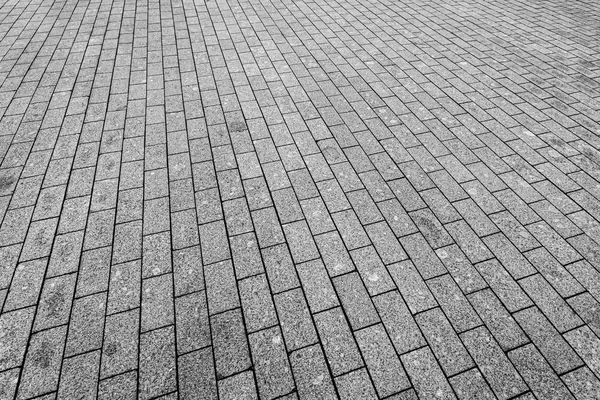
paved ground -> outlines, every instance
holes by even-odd
[[[597,1],[463,0],[99,0],[0,0],[0,399],[133,399],[355,398],[432,399],[600,399],[600,12]]]

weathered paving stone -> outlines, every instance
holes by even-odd
[[[310,398],[333,399],[337,398],[336,392],[333,385],[332,379],[327,368],[323,354],[319,346],[316,345],[304,348],[291,353],[290,360],[300,398]]]
[[[438,366],[433,355],[429,349],[425,347],[400,356],[405,367],[420,398],[456,399],[449,383],[444,376],[441,370]]]
[[[65,359],[63,363],[61,377],[58,392],[58,397],[70,398],[71,397],[94,398],[96,395],[99,365],[100,367],[100,352],[96,351]]]
[[[217,379],[228,377],[249,367],[251,363],[248,343],[240,309],[236,309],[213,316],[210,319],[217,375]]]
[[[563,381],[575,396],[578,399],[593,399],[600,390],[600,381],[587,367],[583,367],[566,374],[561,377]]]
[[[335,379],[336,386],[340,395],[340,398],[345,399],[359,398],[364,399],[377,399],[376,393],[371,382],[366,370],[363,368],[348,373]]]
[[[178,372],[179,394],[182,399],[193,399],[201,393],[205,399],[217,399],[217,387],[214,369],[213,357],[211,348],[206,348],[183,355],[178,358]]]
[[[100,377],[102,378],[122,373],[131,369],[137,368],[138,362],[139,328],[139,309],[113,315],[106,318],[101,364]]]
[[[176,355],[174,328],[171,326],[145,333],[140,336],[139,387],[139,398],[150,398],[173,391],[176,387]]]
[[[327,360],[334,376],[337,376],[362,366],[363,364],[358,348],[347,323],[341,308],[335,308],[315,315],[315,323],[321,339]]]
[[[2,339],[4,344],[1,348],[0,357],[0,369],[5,370],[22,365],[23,358],[26,350],[32,324],[35,313],[34,307],[30,307],[23,309],[3,313],[0,317],[0,332],[2,332]]]
[[[286,347],[290,350],[294,350],[317,342],[317,334],[301,289],[294,289],[274,296],[275,303],[283,335],[286,343]]]
[[[380,295],[374,298],[374,302],[378,312],[381,317],[381,321],[386,329],[394,346],[398,354],[406,353],[422,346],[426,343],[416,323],[401,298],[400,294],[396,291]],[[371,322],[380,322],[378,319]]]
[[[481,400],[490,400],[496,398],[489,386],[479,371],[475,369],[471,369],[455,376],[451,377],[449,381],[460,400],[474,399]]]

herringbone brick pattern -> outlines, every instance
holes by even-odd
[[[600,399],[600,30],[600,9],[596,0],[136,0],[0,0],[0,399],[337,399]]]

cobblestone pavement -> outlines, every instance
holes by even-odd
[[[600,399],[600,11],[597,0],[314,0],[0,0],[0,399],[80,399],[277,399]]]

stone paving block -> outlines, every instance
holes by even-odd
[[[316,313],[327,309],[339,305],[338,297],[328,276],[323,263],[320,259],[319,259],[296,265],[296,269],[304,290],[312,313]]]
[[[566,387],[537,350],[533,344],[530,344],[507,353],[510,359],[516,367],[536,396],[546,399],[574,399]]]
[[[412,235],[400,238],[400,242],[415,265],[417,269],[423,278],[426,279],[441,275],[447,272],[445,268],[431,248],[420,233],[417,233]]]
[[[209,314],[213,315],[217,313],[238,307],[240,304],[233,266],[230,260],[218,263],[204,266],[204,274],[207,291]]]
[[[4,371],[0,373],[0,394],[3,398],[10,399],[14,397],[19,379],[19,375],[20,369],[16,368]]]
[[[176,338],[177,336],[177,354],[187,353],[207,346],[211,344],[206,295],[204,291],[200,291],[176,298],[175,301],[175,316],[177,323]]]
[[[491,260],[477,264],[476,268],[489,285],[492,291],[497,295],[509,312],[513,312],[529,306],[533,304],[530,299],[519,285],[500,264],[497,260]]]
[[[400,356],[402,361],[407,370],[409,376],[420,398],[456,399],[451,387],[438,366],[430,350],[425,347]]]
[[[363,279],[370,295],[376,295],[395,288],[391,278],[386,268],[382,263],[379,257],[372,246],[367,246],[350,252],[359,273]]]
[[[328,363],[334,376],[337,376],[363,366],[363,362],[354,339],[351,333],[341,308],[335,308],[315,315],[315,321]]]
[[[311,260],[319,257],[319,253],[310,231],[305,220],[283,225],[283,229],[294,261],[296,263],[300,263]]]
[[[172,274],[165,274],[160,276],[146,279],[142,281],[142,292],[141,331],[144,332],[168,325],[174,324],[173,282]]]
[[[399,237],[414,233],[418,230],[397,199],[393,199],[378,203],[378,206],[386,221],[389,225],[396,236]]]
[[[291,392],[295,386],[290,365],[279,328],[273,327],[250,335],[249,338],[258,388],[259,393],[261,398],[266,398],[270,399]]]
[[[600,391],[600,381],[587,367],[583,367],[566,374],[561,377],[563,381],[575,396],[575,398],[587,400],[595,398]]]
[[[336,378],[335,381],[341,399],[376,399],[377,397],[376,393],[370,380],[368,374],[364,368],[362,368]]]
[[[3,336],[3,345],[0,349],[0,370],[5,370],[22,365],[23,360],[26,351],[31,328],[35,313],[35,307],[30,307],[10,312],[3,312],[0,316],[0,331]],[[16,391],[16,382],[14,388]]]
[[[409,387],[410,384],[400,361],[382,325],[376,325],[362,329],[355,333],[357,342],[363,355],[368,370],[373,380],[373,382],[379,396],[384,397],[398,392]]]
[[[249,333],[269,327],[277,324],[277,319],[266,276],[262,274],[239,281],[239,289],[241,300],[242,309],[244,314],[246,326]]]
[[[437,306],[437,302],[431,293],[429,289],[411,261],[407,260],[402,262],[394,264],[388,266],[388,269],[402,296],[412,314],[414,314]]]
[[[480,367],[484,376],[487,380],[495,394],[500,398],[506,399],[527,391],[527,386],[490,334],[484,326],[478,328],[461,334],[461,338],[475,361]]]
[[[66,326],[61,326],[36,333],[32,335],[25,359],[17,393],[17,399],[26,399],[57,390],[59,382],[59,377],[64,348],[65,339],[67,332]]]
[[[72,398],[76,397],[83,398],[95,398],[98,384],[98,372],[100,364],[100,351],[96,351],[65,359],[62,366],[61,378],[57,396],[60,398]]]
[[[219,381],[219,398],[228,400],[241,399],[246,399],[251,400],[258,399],[256,387],[253,374],[251,371],[247,371],[226,379]]]
[[[354,270],[354,265],[347,250],[346,249],[341,238],[337,232],[330,232],[325,234],[319,235],[314,237],[316,243],[321,254],[329,276],[334,277]]]
[[[319,194],[321,195],[330,213],[335,213],[350,208],[350,204],[347,199],[338,182],[334,178],[329,180],[323,181],[316,183]]]
[[[274,208],[267,208],[251,212],[260,247],[263,248],[284,242],[283,232]]]
[[[442,369],[446,375],[451,376],[475,366],[471,358],[446,318],[440,308],[435,308],[416,315],[415,319],[433,352],[440,363]]]
[[[225,378],[250,367],[251,363],[249,350],[245,327],[243,324],[241,309],[235,309],[211,317],[210,320],[214,350],[214,355],[216,366],[217,379]]]
[[[318,345],[304,348],[291,353],[290,360],[300,398],[336,399],[337,395],[322,352]]]
[[[460,400],[465,400],[469,399],[478,400],[491,400],[496,398],[489,386],[481,374],[477,369],[472,369],[458,375],[451,377],[449,381]]]
[[[600,362],[597,357],[598,352],[600,348],[600,339],[593,333],[589,327],[584,326],[563,334],[563,335],[569,344],[574,348],[577,353],[584,361],[590,369],[597,377],[600,373]]]
[[[41,290],[47,263],[47,259],[39,259],[19,264],[15,271],[3,309],[4,312],[13,310],[37,304]]]
[[[425,345],[425,341],[417,325],[406,306],[404,304],[398,292],[390,292],[377,296],[374,300],[375,305],[385,327],[398,354],[402,354],[410,351]],[[373,323],[378,322],[378,320],[374,320]]]
[[[582,324],[581,320],[560,296],[548,283],[541,275],[537,274],[519,281],[520,284],[537,305],[557,328],[560,332],[564,332]]]
[[[199,226],[200,238],[203,262],[206,264],[210,264],[223,261],[230,257],[230,251],[225,226],[223,220],[210,223]]]
[[[201,399],[213,400],[217,399],[217,387],[214,369],[214,365],[212,352],[210,348],[206,348],[180,356],[177,361],[178,369],[179,397],[183,399],[193,399],[202,396]]]
[[[176,356],[174,327],[171,326],[145,333],[140,336],[139,384],[139,397],[144,399],[167,393],[175,389],[177,384],[176,367]]]
[[[454,327],[459,333],[473,328],[481,324],[481,320],[459,288],[449,275],[444,275],[427,281],[427,285]]]
[[[548,320],[536,307],[532,307],[514,314],[515,319],[533,342],[556,372],[562,374],[582,365],[582,361]]]
[[[583,293],[566,300],[571,307],[590,328],[597,336],[600,332],[600,303],[589,293]]]

